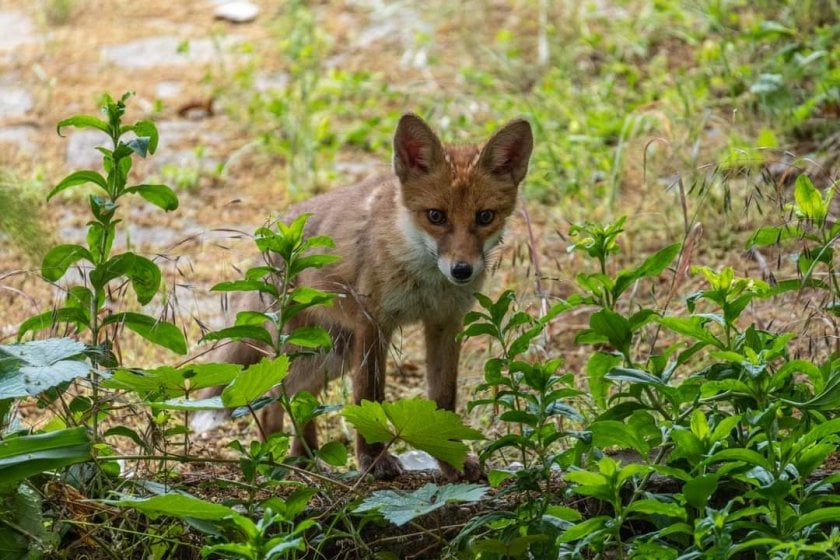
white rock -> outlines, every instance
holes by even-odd
[[[245,23],[255,20],[259,12],[259,8],[255,3],[244,1],[235,1],[222,4],[217,7],[214,12],[215,18],[224,20],[235,23]]]

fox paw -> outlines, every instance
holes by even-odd
[[[470,455],[465,459],[463,471],[460,471],[447,463],[439,462],[441,472],[444,478],[450,482],[462,481],[471,482],[476,482],[484,480],[486,478],[485,474],[481,468],[478,459],[474,456]]]
[[[396,478],[404,472],[401,462],[394,456],[389,453],[383,453],[375,456],[371,456],[365,454],[358,457],[359,468],[361,472],[367,472],[373,476],[376,480],[390,480]]]

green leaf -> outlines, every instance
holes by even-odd
[[[68,126],[71,126],[79,128],[93,128],[102,131],[110,136],[111,132],[109,124],[96,117],[88,115],[76,115],[59,121],[57,125],[57,132],[60,137],[61,135],[61,129]]]
[[[632,334],[628,320],[614,311],[604,308],[591,315],[590,320],[590,327],[594,332],[607,338],[610,344],[617,350],[626,355],[629,351],[629,347],[632,339]]]
[[[270,283],[260,280],[253,279],[249,280],[241,280],[222,282],[215,285],[211,288],[211,291],[258,291],[263,293],[267,293],[275,297],[279,296],[277,287]]]
[[[347,448],[339,442],[329,442],[318,449],[317,457],[329,465],[336,467],[341,467],[346,465],[348,458]]]
[[[466,427],[455,413],[447,410],[437,409],[434,402],[426,399],[414,398],[388,403],[379,403],[363,400],[361,405],[349,405],[344,408],[343,416],[352,423],[368,443],[389,443],[399,438],[419,450],[425,451],[437,459],[445,462],[461,470],[467,454],[467,447],[459,440],[468,439],[484,439],[483,435],[476,430]]]
[[[72,187],[82,184],[89,183],[94,183],[103,189],[108,193],[108,185],[104,177],[96,171],[88,170],[83,170],[74,172],[67,176],[47,194],[47,201],[60,192]]]
[[[146,144],[149,153],[154,154],[157,148],[159,140],[159,134],[156,125],[151,121],[142,120],[134,124],[134,125],[121,127],[121,135],[127,132],[134,132],[138,137],[147,139]],[[145,153],[139,155],[145,158]]]
[[[557,539],[558,544],[573,542],[598,532],[602,530],[606,527],[606,523],[613,518],[603,515],[590,518],[572,526],[561,534]]]
[[[650,446],[641,435],[636,432],[633,428],[621,422],[610,420],[600,420],[592,423],[588,429],[592,432],[593,438],[593,445],[599,448],[603,449],[614,446],[621,448],[629,448],[635,450],[643,457],[647,457],[650,450]]]
[[[648,258],[638,267],[634,269],[623,271],[616,277],[615,284],[612,291],[614,300],[617,300],[620,295],[634,282],[643,277],[655,277],[660,275],[679,253],[681,247],[681,243],[676,243],[662,249]]]
[[[658,319],[658,322],[670,330],[676,333],[691,337],[699,341],[722,349],[726,347],[723,343],[714,336],[705,326],[706,320],[700,317],[664,317]]]
[[[768,226],[762,227],[755,231],[746,244],[747,249],[754,247],[763,247],[777,244],[788,239],[797,239],[802,237],[804,233],[800,228],[790,225],[782,226]]]
[[[68,338],[61,338],[7,345],[0,345],[0,399],[35,396],[61,384],[87,375],[91,367],[87,362],[78,359],[85,350],[85,345]]]
[[[47,471],[54,470],[74,464],[92,460],[90,443],[85,427],[77,427],[41,434],[6,438],[0,441],[0,494],[6,493],[10,489],[16,486],[18,482],[34,475]]]
[[[194,391],[204,388],[229,384],[242,369],[242,365],[229,363],[191,363],[178,368],[163,366],[149,370],[116,369],[110,377],[101,381],[100,385],[104,388],[133,391],[140,394],[156,393],[163,398],[167,398],[185,394],[189,391]]]
[[[836,523],[840,516],[840,507],[824,507],[817,510],[802,514],[798,516],[794,524],[793,530],[798,531],[815,524],[832,523]]]
[[[714,473],[699,475],[685,483],[683,487],[683,493],[687,503],[701,511],[706,507],[710,498],[717,489],[720,475]]]
[[[800,212],[808,219],[821,224],[825,220],[827,213],[827,208],[819,191],[813,184],[809,177],[805,173],[798,176],[795,184],[794,195],[797,206]]]
[[[178,197],[170,187],[160,184],[143,184],[130,187],[125,190],[126,193],[134,193],[139,194],[142,198],[166,211],[172,211],[178,208],[179,204]]]
[[[80,325],[88,325],[88,320],[87,316],[81,309],[74,307],[67,307],[45,312],[31,317],[24,321],[19,327],[17,335],[19,341],[29,330],[40,330],[51,327],[61,322],[68,323],[74,323]]]
[[[586,366],[586,371],[589,383],[590,392],[597,406],[601,409],[606,409],[607,405],[607,398],[610,384],[605,376],[612,369],[622,362],[622,356],[615,354],[609,354],[601,351],[597,351],[592,354]]]
[[[226,407],[231,408],[246,406],[267,393],[274,387],[281,383],[288,373],[289,363],[288,355],[281,355],[273,359],[266,358],[242,371],[222,392],[222,400]]]
[[[261,326],[253,325],[237,325],[206,333],[200,340],[202,342],[229,339],[235,340],[248,339],[262,342],[271,347],[274,343],[270,334],[267,329]]]
[[[142,512],[153,519],[163,515],[175,517],[181,519],[195,519],[211,521],[220,521],[228,519],[242,519],[243,517],[235,510],[226,506],[202,500],[192,496],[175,493],[170,493],[146,498],[127,496],[118,500],[105,500],[105,503],[125,507],[130,507]]]
[[[142,256],[131,253],[127,253],[123,255],[132,255],[131,264],[126,274],[131,280],[133,288],[137,296],[138,302],[142,305],[149,303],[157,293],[160,287],[161,279],[161,273],[159,267],[152,261]]]
[[[81,246],[73,244],[66,244],[56,246],[49,250],[45,256],[42,263],[41,273],[44,278],[49,281],[54,282],[63,277],[69,267],[81,259],[86,259],[93,264],[93,259],[89,251],[85,248]]]
[[[327,350],[332,346],[332,340],[329,333],[324,329],[320,327],[298,327],[291,332],[285,343],[306,348],[317,348]]]
[[[171,323],[153,318],[142,314],[130,312],[123,312],[107,316],[103,321],[103,325],[112,324],[121,324],[151,342],[182,355],[187,353],[187,347],[185,337],[179,328]]]
[[[663,502],[653,499],[640,499],[635,501],[625,508],[625,513],[639,513],[647,515],[656,515],[685,520],[686,518],[686,513],[685,509],[676,503],[668,502]]]
[[[448,484],[440,487],[432,483],[427,483],[422,487],[411,492],[407,492],[399,490],[381,490],[374,492],[353,511],[362,512],[377,510],[388,520],[397,526],[401,526],[418,517],[439,509],[450,502],[475,502],[480,500],[489,489],[484,486],[473,484]]]

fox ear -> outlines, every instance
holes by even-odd
[[[524,179],[528,169],[528,164],[533,147],[533,137],[530,124],[525,119],[517,119],[509,123],[495,133],[482,149],[478,165],[489,171],[492,175],[509,178],[517,185]]]
[[[403,182],[412,175],[422,175],[427,173],[436,166],[442,163],[444,156],[443,148],[439,140],[432,130],[421,118],[416,115],[409,113],[401,117],[394,136],[394,154],[393,159],[394,171]]]

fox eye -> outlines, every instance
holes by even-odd
[[[444,211],[437,209],[430,209],[426,211],[429,222],[435,225],[440,225],[446,223],[446,215]]]
[[[493,220],[495,216],[495,212],[492,210],[482,210],[476,213],[476,224],[484,226],[489,225]]]

